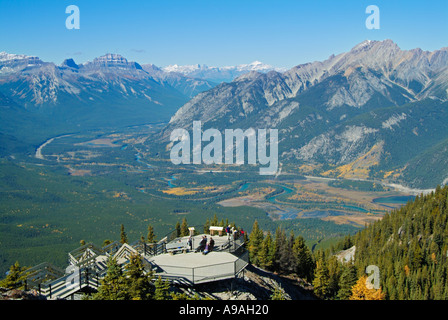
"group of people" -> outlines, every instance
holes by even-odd
[[[207,236],[203,235],[200,242],[198,247],[196,248],[195,252],[201,252],[204,254],[206,254],[212,251],[214,247],[215,242],[213,238],[211,236],[209,241],[207,243]],[[225,228],[225,231],[229,240],[232,235],[234,240],[236,239],[240,236],[244,236],[244,230],[242,229],[239,231],[229,225]],[[193,241],[192,236],[190,236],[187,243],[190,250],[193,250]]]
[[[227,234],[228,239],[230,240],[231,236],[233,236],[233,239],[236,240],[240,235],[243,236],[244,234],[244,230],[242,229],[238,232],[239,231],[230,225],[228,225],[225,229],[225,231]]]
[[[205,235],[203,235],[198,247],[196,251],[202,252],[203,254],[207,254],[207,253],[212,251],[214,247],[215,242],[213,238],[211,236],[209,242],[207,242],[207,236]],[[190,237],[188,241],[190,248],[191,250],[192,248],[192,238]]]

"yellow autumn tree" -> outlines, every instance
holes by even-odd
[[[352,295],[350,296],[350,300],[384,300],[385,298],[385,293],[382,292],[381,288],[377,289],[371,288],[373,289],[369,289],[366,284],[367,278],[366,274],[360,278],[352,288]]]

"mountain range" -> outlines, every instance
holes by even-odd
[[[12,54],[0,52],[0,117],[2,124],[1,134],[3,138],[10,135],[28,142],[33,142],[55,134],[107,127],[114,127],[167,121],[177,109],[199,92],[210,89],[217,84],[205,80],[192,78],[176,73],[165,72],[153,65],[142,65],[132,62],[117,54],[108,54],[79,65],[72,59],[67,59],[60,65],[44,61],[34,56]]]
[[[154,65],[131,62],[117,54],[108,54],[78,65],[73,59],[67,59],[60,66],[33,56],[0,53],[0,137],[2,154],[10,154],[29,144],[37,144],[49,136],[92,129],[170,121],[160,135],[159,156],[165,157],[170,132],[175,128],[190,128],[193,121],[202,120],[203,129],[212,127],[222,130],[229,128],[277,128],[279,132],[279,159],[284,168],[289,168],[302,173],[334,178],[381,180],[392,183],[400,183],[417,188],[431,188],[448,181],[448,47],[430,52],[419,49],[402,50],[392,40],[376,41],[367,40],[353,47],[350,51],[331,56],[325,60],[298,65],[288,70],[278,69],[259,62],[234,67],[180,66],[176,65],[160,68]]]
[[[197,95],[176,112],[163,134],[165,141],[173,128],[190,128],[193,121],[201,120],[204,128],[277,128],[279,132],[279,155],[281,163],[292,165],[304,174],[316,174],[332,178],[369,179],[403,183],[412,187],[431,188],[448,180],[448,47],[431,52],[419,49],[401,50],[392,40],[376,41],[367,40],[355,46],[348,52],[330,56],[327,60],[299,65],[285,72],[249,72],[228,83],[224,83]]]
[[[52,62],[46,62],[35,56],[0,52],[0,120],[2,124],[0,132],[3,153],[16,150],[23,143],[36,143],[48,137],[69,132],[74,132],[105,127],[114,127],[166,121],[184,104],[199,93],[212,88],[218,84],[208,79],[230,80],[250,70],[266,71],[273,68],[260,62],[234,67],[221,68],[200,66],[201,74],[193,72],[185,72],[185,68],[176,66],[160,68],[153,64],[141,64],[130,61],[118,54],[108,54],[78,65],[73,59],[66,59],[59,66]]]
[[[167,66],[162,69],[165,71],[179,73],[189,77],[198,78],[211,81],[216,83],[229,82],[246,73],[253,71],[264,73],[271,71],[283,72],[288,70],[285,68],[274,67],[259,61],[255,61],[249,64],[243,64],[235,66],[213,67],[199,64],[193,65],[184,65],[180,66],[176,64]]]

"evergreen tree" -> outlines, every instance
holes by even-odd
[[[209,231],[210,225],[211,227],[210,220],[208,218],[207,219],[204,225],[204,232],[206,235]]]
[[[295,237],[293,231],[291,231],[288,239],[286,243],[285,258],[284,256],[285,261],[283,269],[283,272],[290,274],[296,272],[298,264],[298,260],[296,258],[294,254],[293,247],[294,249]]]
[[[243,236],[242,237],[244,242],[243,247],[246,248],[248,247],[248,244],[249,240],[247,232],[242,229],[240,229],[240,232],[244,233],[243,234]]]
[[[281,227],[278,227],[276,231],[275,238],[275,246],[274,261],[273,270],[279,272],[283,272],[287,269],[289,261],[289,257],[291,252],[288,249],[288,245],[286,237],[285,232]]]
[[[318,297],[323,299],[326,298],[329,293],[329,289],[330,281],[329,271],[327,266],[326,261],[323,256],[323,254],[321,254],[316,263],[316,266],[314,278],[313,282],[314,292]]]
[[[126,285],[126,280],[124,276],[121,268],[113,257],[109,257],[107,264],[107,272],[105,277],[100,281],[100,285],[97,292],[91,297],[96,300],[128,300],[130,297]]]
[[[345,265],[341,268],[343,268],[340,279],[339,284],[339,290],[337,296],[338,299],[343,300],[348,300],[350,297],[352,293],[352,288],[355,284],[357,280],[356,271],[355,267],[351,263],[347,265]]]
[[[148,243],[152,243],[156,242],[156,235],[155,237],[154,229],[152,225],[148,225],[147,231],[148,229],[147,238]]]
[[[307,281],[311,281],[313,277],[314,269],[314,263],[311,251],[307,246],[303,237],[298,235],[295,239],[292,251],[296,262],[296,267],[295,271],[298,276],[307,280]]]
[[[144,267],[141,256],[138,254],[132,254],[128,263],[125,267],[125,274],[127,285],[127,290],[132,300],[147,300],[151,298],[153,293],[152,292],[153,287],[151,282],[152,272],[147,273]]]
[[[154,284],[155,288],[154,295],[154,300],[169,300],[171,296],[169,292],[170,286],[169,282],[164,280],[163,281],[160,275],[157,280],[156,280]]]
[[[327,263],[329,274],[329,280],[327,297],[331,298],[332,299],[336,297],[338,292],[340,288],[339,285],[340,275],[341,277],[340,270],[340,264],[335,255],[331,256],[327,261]]]
[[[176,238],[181,236],[181,227],[179,221],[176,223],[175,230],[176,234]]]
[[[281,287],[275,287],[275,288],[271,296],[270,297],[271,300],[286,300],[285,294]]]
[[[353,245],[353,243],[350,235],[346,235],[348,236],[345,236],[343,244],[342,250],[345,250],[351,248]]]
[[[271,270],[274,263],[275,245],[270,232],[268,230],[268,232],[262,243],[261,248],[258,254],[258,259],[260,267],[265,268],[263,269]]]
[[[255,220],[252,230],[249,236],[249,260],[250,260],[252,264],[258,265],[259,263],[258,254],[261,248],[262,240],[263,242],[263,231],[259,228],[257,220]]]
[[[127,235],[125,231],[124,226],[125,225],[121,224],[120,241],[123,245],[124,244],[128,242]]]
[[[218,219],[216,214],[214,214],[214,216],[211,222],[211,226],[218,226]]]
[[[188,236],[189,234],[188,224],[186,218],[183,218],[182,223],[180,229],[180,235],[183,236]]]
[[[25,284],[26,274],[27,267],[21,267],[18,261],[16,261],[14,265],[11,266],[6,278],[0,281],[0,287],[4,287],[10,289],[24,289]]]

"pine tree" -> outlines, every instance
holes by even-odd
[[[342,250],[344,250],[348,249],[353,246],[353,243],[350,235],[346,235],[348,236],[345,236],[343,244]]]
[[[152,292],[153,287],[151,282],[152,272],[147,273],[144,267],[141,256],[138,254],[132,254],[128,263],[125,267],[125,274],[127,285],[127,290],[132,300],[147,300],[151,298],[153,293]]]
[[[154,231],[154,229],[152,225],[148,225],[148,229],[147,238],[148,243],[154,243],[156,241],[156,237]]]
[[[101,280],[100,285],[97,292],[91,297],[95,300],[128,300],[130,297],[126,287],[126,280],[124,276],[121,268],[113,257],[109,257],[107,264],[107,272],[105,277]]]
[[[164,280],[163,281],[160,275],[157,280],[156,280],[154,284],[155,288],[154,295],[154,300],[169,300],[171,296],[169,292],[170,286],[169,282]]]
[[[285,294],[281,287],[275,287],[275,288],[271,296],[270,297],[271,300],[286,300]]]
[[[189,234],[188,224],[186,218],[183,218],[182,223],[180,229],[180,236],[188,236]]]
[[[286,243],[285,258],[284,256],[285,261],[283,271],[284,272],[288,274],[294,273],[297,269],[298,261],[295,256],[294,253],[293,248],[294,250],[295,237],[293,231],[291,231],[288,239]]]
[[[337,296],[340,287],[339,286],[339,282],[341,274],[340,268],[340,264],[336,257],[337,256],[332,256],[327,260],[327,264],[329,272],[329,280],[328,291],[327,296],[332,299]]]
[[[211,222],[211,226],[218,226],[218,219],[216,214],[214,214],[214,216]]]
[[[343,300],[348,300],[350,297],[352,293],[352,288],[355,284],[357,280],[356,271],[355,266],[354,268],[353,264],[343,265],[343,271],[342,271],[339,283],[339,290],[337,295],[338,299]]]
[[[176,223],[175,229],[176,233],[176,238],[181,236],[181,227],[179,221]]]
[[[243,233],[243,237],[242,237],[244,242],[243,247],[247,249],[249,241],[247,232],[242,229],[240,229],[240,233],[241,232]]]
[[[329,288],[330,280],[329,271],[325,260],[323,256],[321,255],[318,259],[316,263],[315,275],[314,278],[313,282],[314,292],[318,297],[323,299],[326,298],[329,293]]]
[[[307,280],[307,281],[311,281],[313,276],[314,268],[314,263],[311,251],[307,246],[303,237],[298,235],[295,239],[292,251],[296,262],[296,267],[295,271],[298,276]]]
[[[16,261],[14,265],[11,266],[6,278],[0,281],[0,287],[4,287],[10,289],[24,289],[25,284],[26,274],[27,267],[21,267],[18,261]]]
[[[258,258],[260,267],[265,268],[263,269],[271,270],[274,262],[275,246],[270,232],[268,230],[268,232],[261,245],[261,248],[258,254]]]
[[[125,231],[124,226],[122,223],[121,226],[120,241],[123,245],[124,244],[128,242],[127,235]]]
[[[285,232],[281,227],[278,227],[276,231],[275,238],[275,244],[274,263],[273,267],[274,271],[280,272],[284,272],[287,268],[289,261],[289,257],[291,253],[288,249],[287,241],[286,237]]]
[[[210,221],[207,217],[207,219],[204,225],[204,233],[206,234],[209,232],[210,224],[211,226]]]
[[[259,228],[257,220],[255,220],[252,230],[249,236],[249,258],[252,264],[258,265],[259,263],[258,254],[261,248],[261,246],[263,239],[263,231]]]

